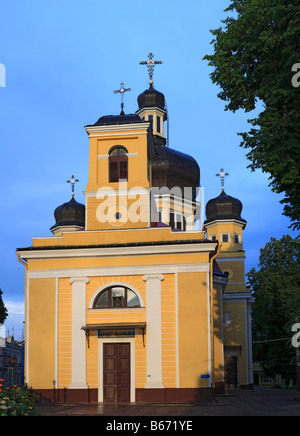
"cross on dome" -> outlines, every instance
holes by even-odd
[[[80,181],[78,180],[80,179],[75,179],[74,175],[72,175],[70,180],[69,180],[66,182],[71,184],[72,192],[72,198],[74,197],[75,193],[74,194],[75,187],[75,183]]]
[[[224,187],[225,177],[230,175],[229,173],[225,173],[223,168],[221,168],[220,173],[215,174],[215,176],[220,177],[221,183],[221,187],[222,191],[224,191]]]
[[[130,89],[132,88],[124,88],[124,84],[123,82],[119,85],[121,86],[120,90],[113,90],[114,94],[120,93],[121,95],[121,111],[120,115],[124,115],[125,114],[123,108],[124,110],[124,93],[132,90]]]
[[[153,54],[151,51],[148,56],[149,60],[150,61],[142,61],[138,63],[141,65],[147,65],[149,77],[149,84],[152,85],[153,85],[153,77],[154,69],[155,65],[164,63],[161,61],[153,61]]]

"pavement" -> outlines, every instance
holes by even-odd
[[[217,396],[215,401],[198,404],[154,404],[136,403],[114,404],[100,403],[86,404],[40,404],[37,408],[39,416],[90,416],[115,417],[177,417],[181,417],[214,416],[300,416],[300,392],[295,390],[256,386],[253,391],[245,391],[241,390],[233,391],[227,394]],[[116,419],[110,418],[105,421],[110,422],[116,426]],[[117,427],[112,430],[119,430]],[[175,421],[172,425],[176,425]]]

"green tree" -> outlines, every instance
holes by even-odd
[[[295,66],[300,63],[300,13],[299,0],[231,0],[231,4],[225,11],[233,15],[222,21],[224,26],[211,31],[214,36],[212,43],[214,47],[214,53],[204,57],[214,69],[210,76],[213,83],[219,85],[222,91],[217,96],[228,103],[224,108],[234,112],[240,109],[250,112],[256,109],[260,112],[257,117],[247,120],[251,127],[249,132],[238,133],[242,138],[241,146],[247,149],[247,157],[251,162],[249,166],[254,172],[257,168],[269,174],[270,185],[275,193],[284,193],[283,204],[283,214],[289,217],[293,228],[300,229],[300,113],[300,86],[300,80],[296,73]]]
[[[278,373],[286,377],[295,378],[296,364],[296,351],[291,342],[292,335],[291,328],[300,314],[300,241],[287,235],[278,240],[272,238],[260,252],[259,269],[252,268],[247,275],[248,282],[255,298],[253,306],[253,360],[260,363],[266,375],[271,377]]]
[[[2,299],[2,295],[3,293],[0,288],[0,325],[3,324],[8,315],[7,309],[6,308]]]

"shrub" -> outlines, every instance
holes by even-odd
[[[37,414],[35,408],[37,401],[37,396],[30,391],[26,386],[14,386],[11,388],[5,387],[3,379],[0,379],[0,416],[33,416]]]

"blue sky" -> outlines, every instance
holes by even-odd
[[[210,69],[202,56],[213,52],[211,30],[219,27],[229,0],[213,0],[209,2],[172,0],[144,2],[139,1],[65,0],[42,1],[38,0],[0,0],[0,61],[6,68],[6,87],[0,87],[1,200],[0,204],[1,224],[0,228],[1,256],[0,287],[10,315],[5,325],[17,337],[21,335],[24,309],[24,268],[16,259],[15,248],[31,245],[31,236],[52,236],[49,229],[54,223],[53,209],[70,198],[70,186],[65,182],[74,174],[80,180],[76,188],[76,200],[84,203],[84,192],[88,177],[88,138],[83,126],[96,122],[101,115],[118,114],[120,110],[120,97],[112,93],[122,82],[133,90],[125,96],[125,113],[134,113],[137,109],[137,96],[148,87],[147,69],[138,64],[152,51],[155,59],[164,61],[154,70],[154,87],[165,94],[169,113],[170,147],[191,154],[199,163],[205,202],[220,194],[220,181],[215,175],[222,167],[230,174],[225,183],[226,193],[240,199],[244,206],[242,215],[248,222],[244,235],[244,247],[246,251],[246,271],[258,264],[259,250],[273,237],[279,238],[284,234],[294,234],[288,228],[290,221],[282,215],[281,195],[274,194],[268,186],[268,175],[247,170],[248,163],[237,133],[249,130],[247,119],[253,118],[253,114],[224,112],[225,103],[216,97],[219,91],[209,78]]]

